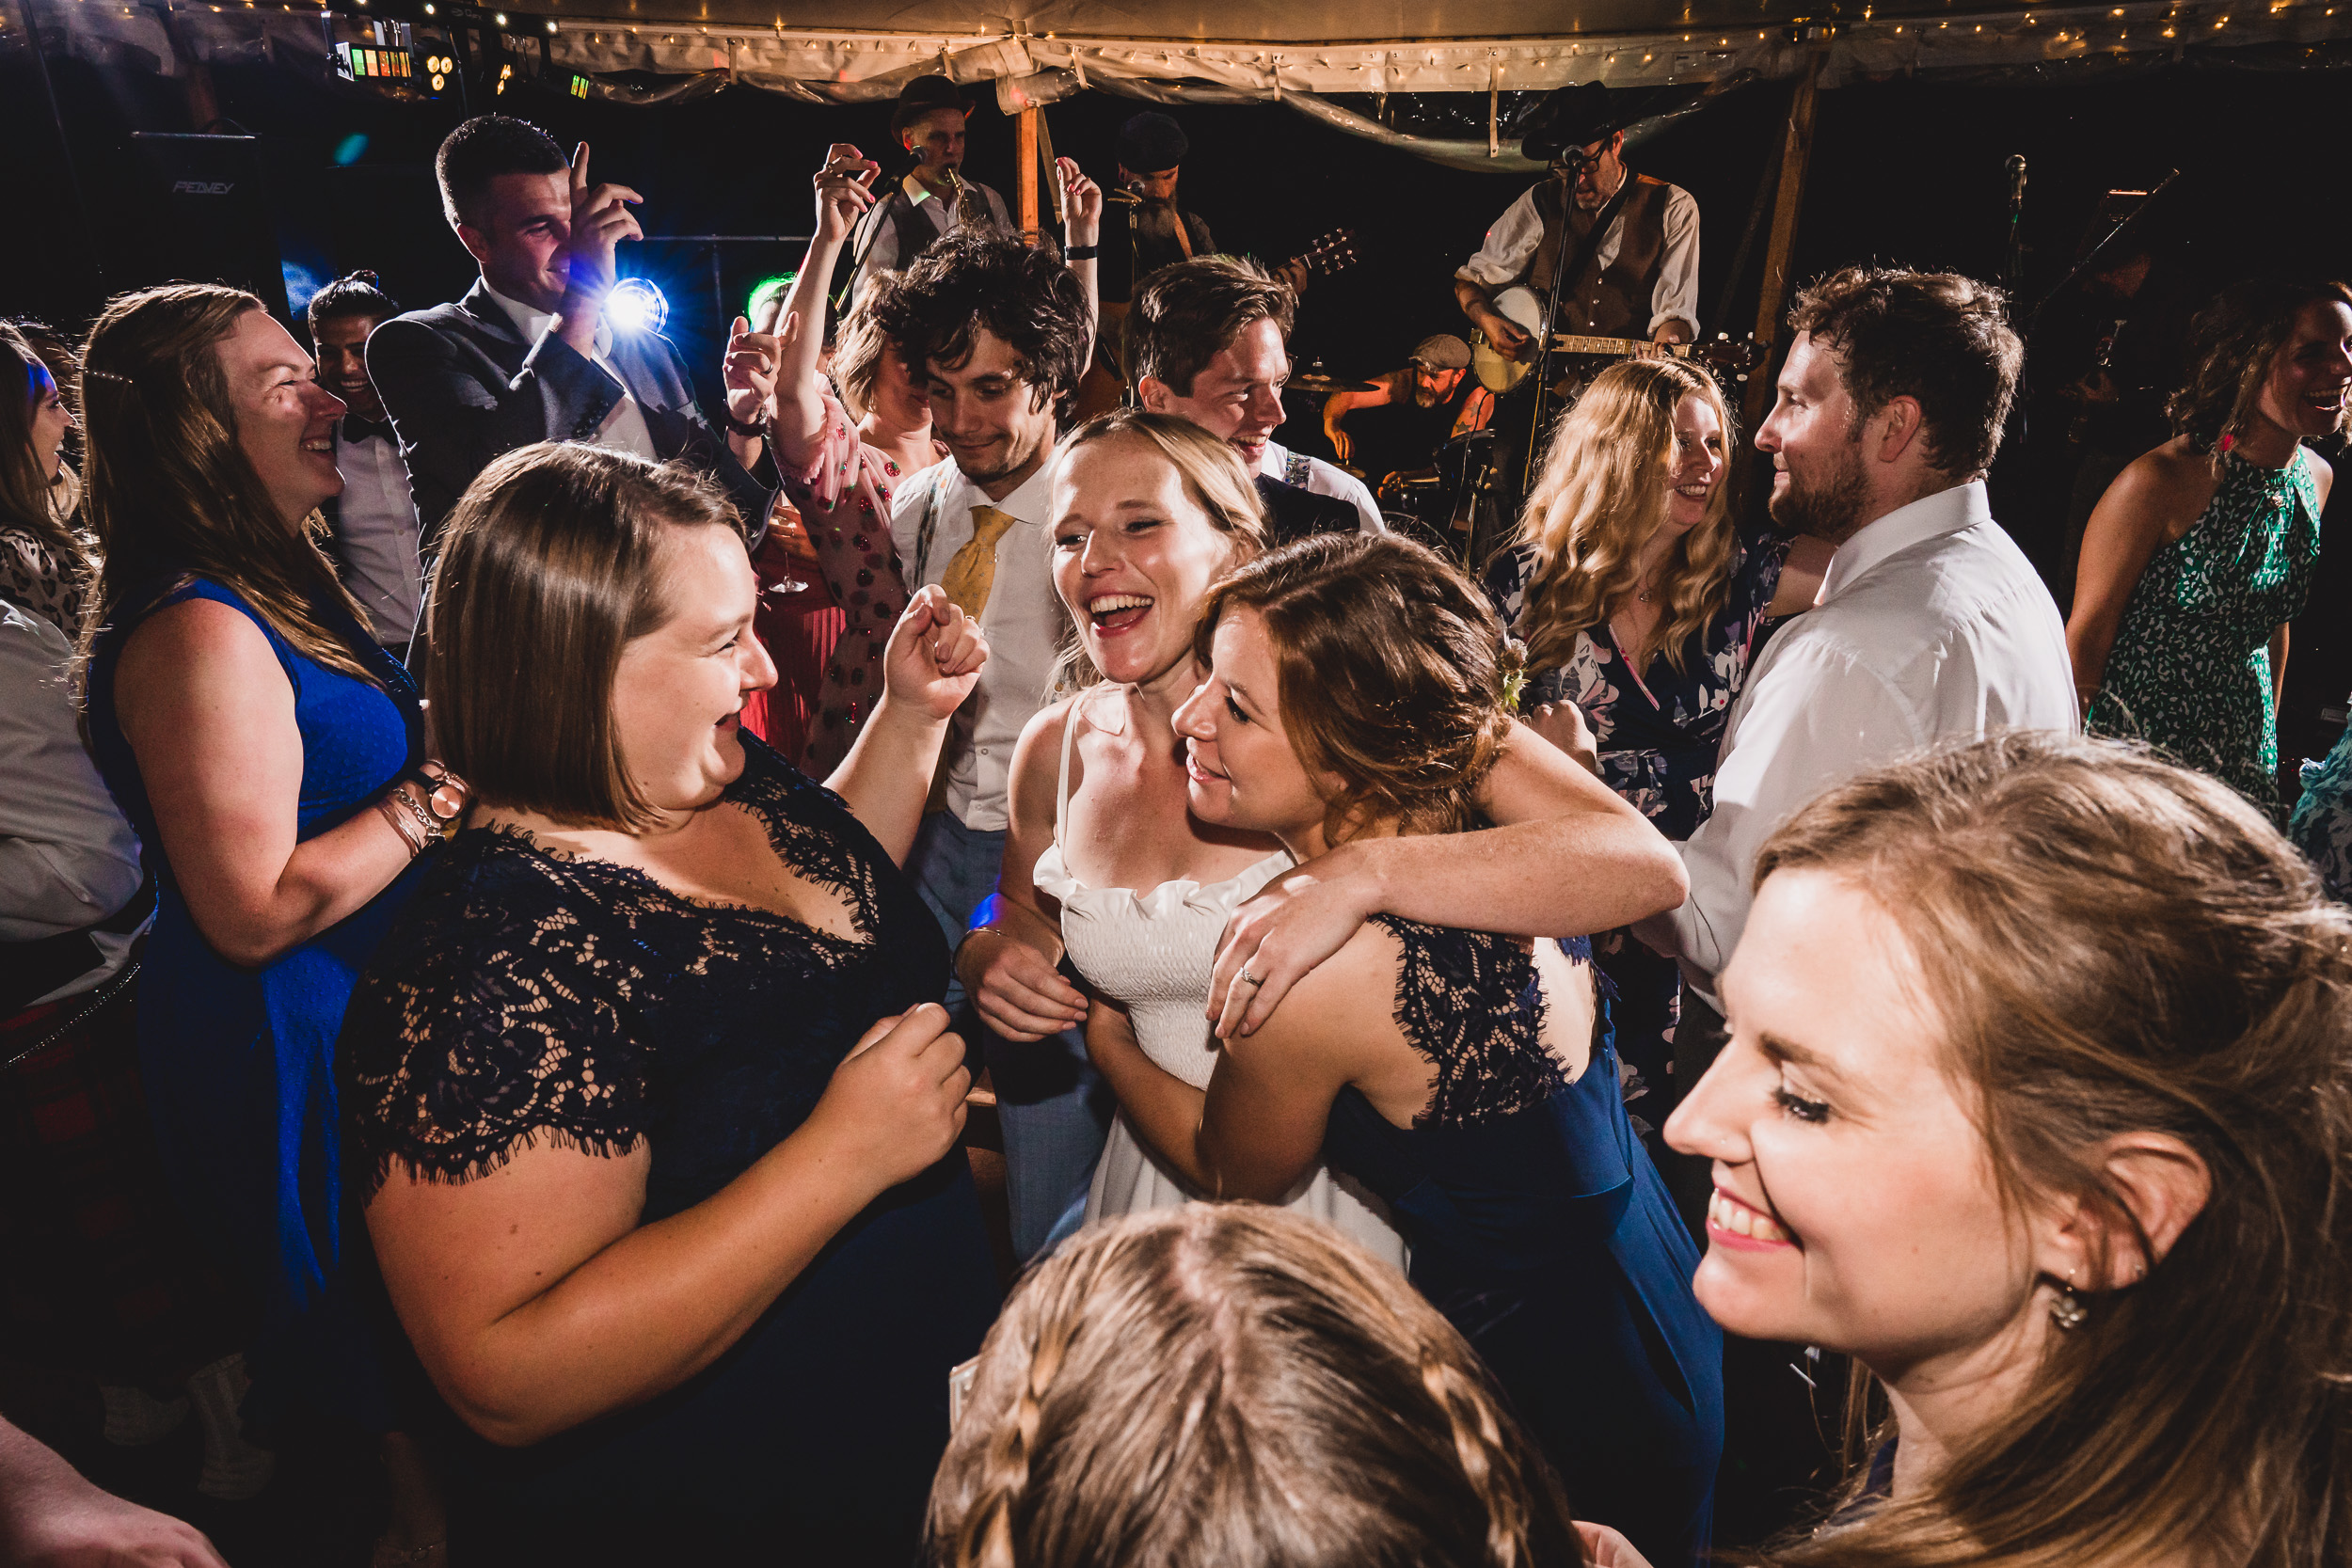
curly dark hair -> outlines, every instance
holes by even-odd
[[[2352,287],[2343,282],[2251,278],[2225,288],[2193,321],[2187,379],[2167,401],[2166,411],[2175,436],[2185,436],[2192,451],[2217,458],[2223,436],[2242,437],[2255,421],[2261,390],[2278,354],[2293,335],[2297,316],[2311,303],[2352,303]]]
[[[467,221],[493,179],[505,174],[548,174],[569,170],[569,163],[560,146],[540,127],[511,116],[491,114],[473,117],[459,124],[441,143],[434,163],[447,219],[453,229],[461,221]]]
[[[1422,832],[1459,830],[1474,820],[1473,797],[1501,755],[1512,721],[1502,702],[1502,626],[1489,598],[1451,562],[1399,535],[1321,534],[1256,557],[1212,584],[1196,632],[1196,656],[1208,668],[1216,626],[1231,610],[1247,607],[1262,615],[1276,654],[1278,712],[1295,751],[1311,777],[1330,773],[1342,782],[1326,804],[1329,831],[1396,817]]]
[[[1089,350],[1091,335],[1084,290],[1055,249],[991,230],[966,228],[941,238],[900,276],[898,287],[873,301],[871,316],[911,370],[918,372],[930,360],[953,369],[967,362],[983,329],[1011,347],[1036,399],[1052,398],[1057,420],[1066,424]]]
[[[1789,326],[1835,347],[1846,388],[1856,404],[1856,428],[1897,397],[1912,397],[1921,409],[1925,454],[1932,468],[1958,481],[1974,479],[1988,470],[1998,449],[2023,358],[2023,342],[2008,323],[2006,296],[2001,289],[1958,274],[1860,266],[1842,269],[1813,281],[1798,293],[1789,312]]]

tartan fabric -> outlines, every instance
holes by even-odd
[[[240,1344],[239,1321],[224,1279],[168,1196],[137,1073],[135,966],[98,991],[27,1009],[0,1022],[0,1327],[10,1359],[95,1377],[103,1382],[165,1388]]]

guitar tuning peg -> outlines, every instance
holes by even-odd
[[[1718,341],[1728,341],[1731,335],[1726,331],[1718,331]]]

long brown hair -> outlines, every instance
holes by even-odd
[[[87,542],[52,512],[50,483],[36,467],[31,445],[34,404],[56,379],[34,346],[13,324],[0,323],[0,525],[24,532],[42,545],[63,571],[78,581],[87,578],[96,565]]]
[[[1675,415],[1684,398],[1697,396],[1714,407],[1727,450],[1735,436],[1732,413],[1712,375],[1697,361],[1669,359],[1620,361],[1602,372],[1556,423],[1541,473],[1523,508],[1517,542],[1535,549],[1527,590],[1528,664],[1540,670],[1568,663],[1578,635],[1607,621],[1611,604],[1636,590],[1642,546],[1666,519],[1666,488],[1677,463]],[[1676,545],[1658,588],[1664,610],[1652,642],[1678,673],[1689,639],[1723,609],[1728,595],[1735,544],[1727,483],[1716,484],[1702,520]],[[1648,651],[1627,649],[1629,660]]]
[[[1152,1563],[1157,1568],[1570,1568],[1583,1560],[1556,1478],[1504,1408],[1476,1354],[1405,1278],[1316,1220],[1254,1204],[1194,1204],[1139,1214],[1083,1232],[1026,1276],[987,1338],[969,1399],[933,1483],[928,1557],[943,1568],[1065,1568]]]
[[[288,642],[312,661],[371,683],[377,681],[345,641],[324,624],[317,606],[337,605],[362,626],[363,615],[319,546],[320,519],[290,530],[239,444],[230,397],[216,348],[246,314],[264,307],[243,290],[185,282],[126,293],[112,300],[90,332],[84,356],[87,512],[103,552],[97,606],[89,615],[85,645],[119,618],[136,612],[189,578],[203,577],[234,590]]]
[[[2124,1289],[2081,1292],[2089,1319],[2053,1342],[2016,1404],[1934,1476],[1922,1496],[1880,1508],[1860,1524],[1751,1560],[1795,1567],[2095,1568],[2177,1555],[2189,1562],[2283,1568],[2352,1560],[2352,1266],[2347,1267],[2347,1176],[2352,1176],[2352,911],[2326,901],[2311,868],[2257,811],[2224,784],[2112,742],[2010,735],[1887,768],[1823,795],[1776,833],[1757,857],[1756,881],[1796,868],[1831,873],[1867,892],[1916,957],[1925,995],[1947,1024],[1943,1067],[1974,1107],[2007,1199],[2078,1199],[2109,1222],[2146,1277]],[[2099,1163],[2107,1139],[2147,1130],[2177,1136],[2204,1162],[2212,1185],[2204,1210],[2159,1259]],[[2109,1260],[2093,1259],[2093,1279],[2128,1276]]]
[[[1341,785],[1327,800],[1327,829],[1334,835],[1391,817],[1418,832],[1453,832],[1472,820],[1474,795],[1501,755],[1512,721],[1502,705],[1502,628],[1487,596],[1444,558],[1398,535],[1323,534],[1260,555],[1213,584],[1196,633],[1196,655],[1206,669],[1216,624],[1232,610],[1247,607],[1262,615],[1275,651],[1279,721],[1311,778],[1334,774]]]
[[[426,696],[442,758],[488,805],[535,812],[565,825],[638,832],[659,816],[628,775],[612,710],[617,665],[628,641],[660,628],[672,614],[659,558],[664,533],[674,527],[740,526],[735,508],[711,481],[691,469],[583,443],[543,441],[507,452],[484,469],[451,512],[424,621],[429,646]]]
[[[2191,451],[2208,456],[2218,471],[2224,437],[2242,438],[2254,426],[2261,394],[2279,353],[2293,335],[2298,314],[2311,303],[2352,303],[2352,286],[2334,281],[2293,282],[2254,277],[2228,287],[2193,319],[2189,374],[2167,403],[2166,411],[2175,436],[2185,436]],[[2340,412],[2336,428],[2342,429],[2345,419]]]

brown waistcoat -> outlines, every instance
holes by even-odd
[[[1664,253],[1663,214],[1669,186],[1654,178],[1635,175],[1633,188],[1621,212],[1623,227],[1618,252],[1605,270],[1588,261],[1581,277],[1568,280],[1561,302],[1556,331],[1646,339]],[[1566,207],[1565,233],[1571,261],[1583,246],[1598,215],[1565,201],[1565,183],[1554,178],[1536,189],[1535,206],[1543,226],[1541,239],[1528,270],[1518,281],[1541,296],[1549,293],[1563,240],[1562,208]]]

